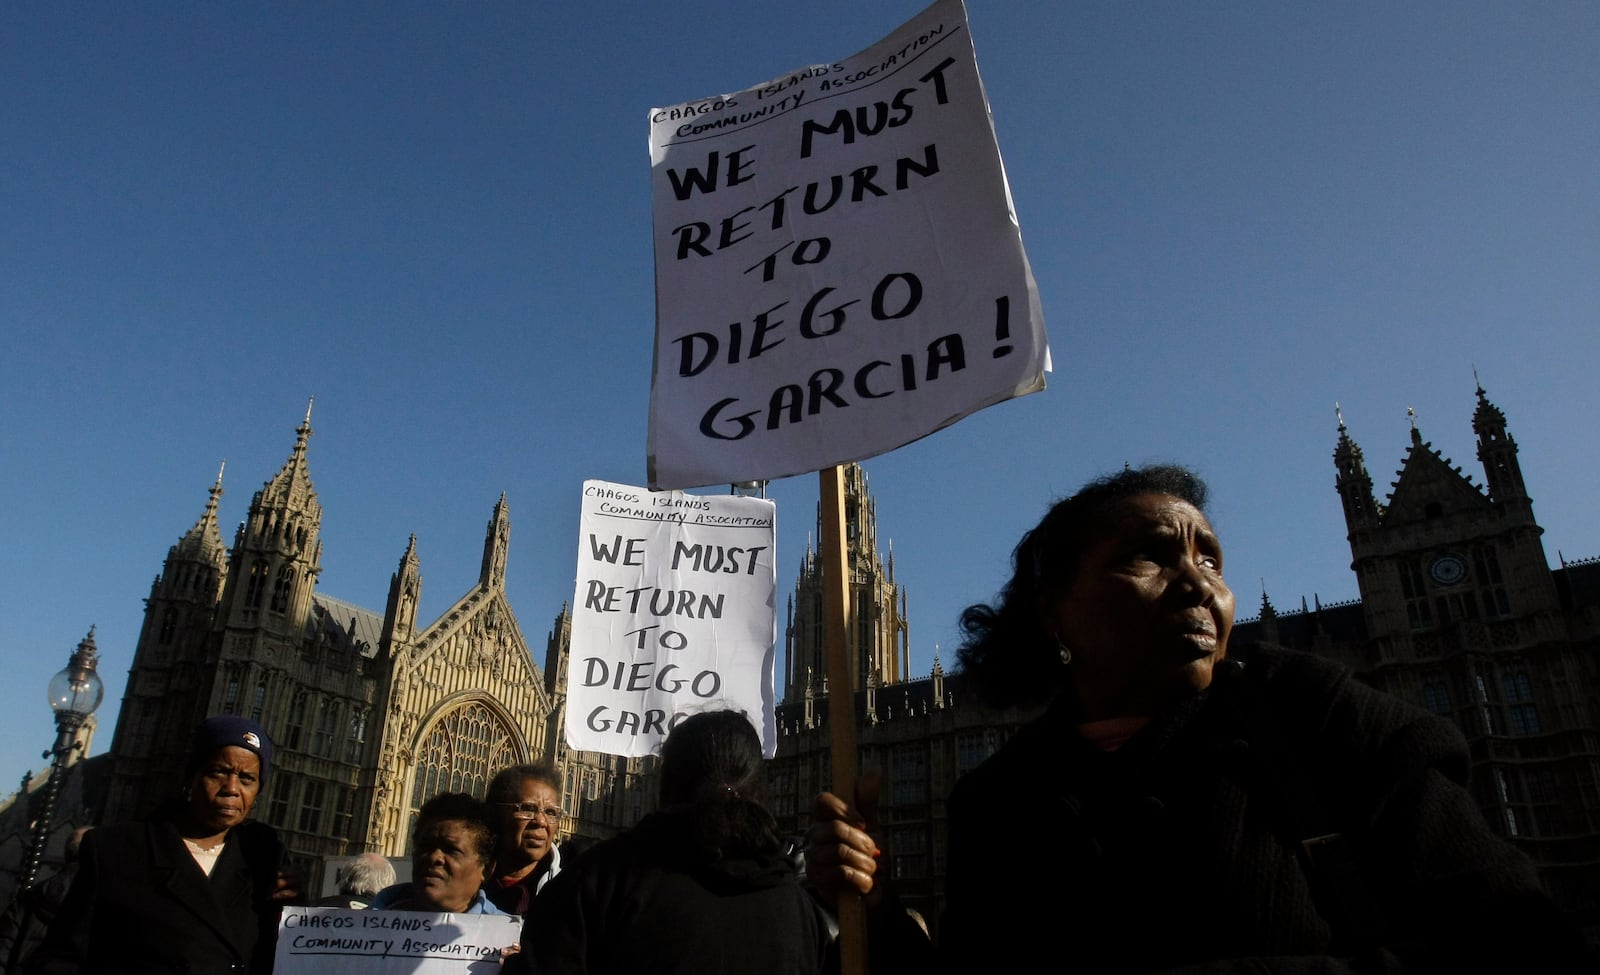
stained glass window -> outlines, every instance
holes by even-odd
[[[466,792],[482,798],[492,774],[520,761],[513,733],[487,707],[478,702],[469,702],[446,714],[425,736],[418,749],[418,761],[410,807],[409,835],[417,812],[427,799],[444,792]]]

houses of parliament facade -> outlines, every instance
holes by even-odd
[[[418,621],[422,576],[414,535],[401,554],[381,613],[317,592],[322,510],[309,476],[309,411],[282,468],[257,491],[229,547],[219,529],[220,476],[196,522],[171,549],[152,588],[110,751],[84,793],[82,816],[104,823],[142,816],[177,790],[188,730],[207,713],[240,713],[263,723],[276,742],[275,769],[254,814],[277,828],[309,877],[319,878],[326,862],[365,851],[405,856],[412,814],[438,791],[482,792],[496,769],[518,762],[549,761],[563,776],[564,834],[605,838],[655,807],[654,761],[575,752],[562,741],[570,618],[564,606],[544,633],[541,666],[504,592],[511,509],[502,495],[487,521],[480,575],[435,621]],[[1260,617],[1238,622],[1233,638],[1277,643],[1339,659],[1369,683],[1457,722],[1472,749],[1474,794],[1488,821],[1534,858],[1557,900],[1592,930],[1600,919],[1600,559],[1550,566],[1506,418],[1479,387],[1472,423],[1484,476],[1481,487],[1426,442],[1415,427],[1393,490],[1380,504],[1361,450],[1340,418],[1334,452],[1334,490],[1344,512],[1360,600],[1279,612],[1263,594]],[[908,597],[878,545],[876,504],[862,468],[846,469],[846,530],[851,597],[850,655],[861,767],[882,769],[881,816],[897,890],[907,904],[936,920],[943,892],[947,797],[956,779],[993,752],[1033,714],[985,707],[935,653],[931,673],[911,674]],[[808,548],[785,614],[786,669],[778,712],[779,748],[768,769],[769,801],[784,832],[803,834],[812,797],[830,783],[826,697],[837,691],[823,678],[821,559]]]

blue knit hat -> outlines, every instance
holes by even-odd
[[[260,765],[260,778],[264,781],[269,771],[273,748],[270,738],[260,725],[243,717],[232,715],[220,715],[206,718],[195,729],[192,740],[189,765],[192,771],[205,763],[222,747],[237,746],[253,752],[258,756]]]

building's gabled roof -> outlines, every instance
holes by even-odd
[[[1385,527],[1469,512],[1485,512],[1493,508],[1490,500],[1462,471],[1421,439],[1420,434],[1413,427],[1412,442],[1385,510],[1384,519]]]
[[[504,633],[530,675],[538,675],[539,669],[503,589],[474,586],[432,623],[417,628],[414,644],[417,662],[424,660],[434,653],[449,647],[451,635],[477,621],[486,622],[492,629],[504,627]]]
[[[329,596],[318,593],[313,596],[312,612],[308,618],[306,638],[314,643],[319,636],[327,645],[343,649],[354,649],[364,657],[371,658],[376,656],[383,620],[382,615]]]
[[[1563,561],[1562,565],[1552,573],[1563,607],[1569,611],[1584,608],[1600,608],[1600,557],[1573,561]]]

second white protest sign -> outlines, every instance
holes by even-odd
[[[763,499],[664,492],[599,480],[584,481],[568,670],[565,734],[571,748],[632,756],[652,755],[675,721],[688,713],[725,708],[743,711],[761,733],[766,756],[776,750],[774,707],[775,631],[775,505]]]

